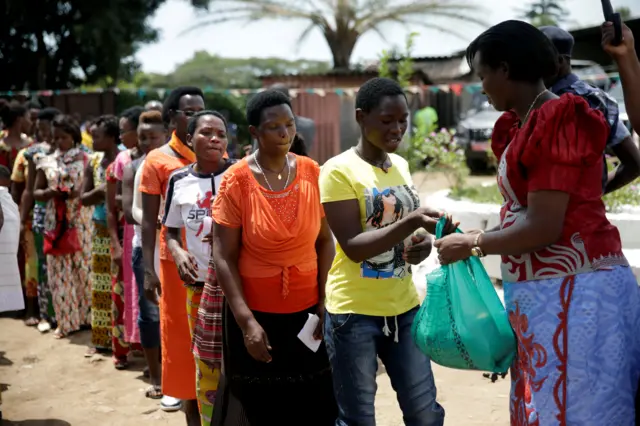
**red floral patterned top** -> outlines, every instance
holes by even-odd
[[[602,113],[590,108],[585,99],[566,93],[561,98],[544,103],[539,109],[532,111],[525,126],[518,129],[519,121],[515,113],[505,112],[495,125],[492,140],[492,149],[499,160],[498,185],[505,201],[501,209],[501,229],[505,229],[525,219],[527,210],[527,197],[529,192],[548,190],[562,191],[571,194],[561,238],[554,244],[538,251],[518,256],[502,256],[502,272],[503,280],[510,282],[555,278],[609,268],[616,265],[628,265],[623,253],[619,232],[607,219],[602,196],[602,160],[609,129]]]

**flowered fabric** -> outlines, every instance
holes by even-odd
[[[84,325],[89,324],[90,312],[90,288],[89,284],[90,270],[90,264],[88,260],[91,230],[91,209],[81,206],[79,198],[75,198],[64,201],[66,208],[66,220],[69,228],[77,228],[83,250],[71,254],[61,255],[47,255],[47,263],[48,281],[52,295],[54,309],[59,330],[65,335],[78,330]],[[57,151],[50,155],[42,158],[37,166],[44,171],[49,187],[79,188],[82,184],[84,169],[89,158],[78,148],[73,148],[65,152]],[[46,207],[44,232],[55,231],[57,224],[57,215],[56,200],[49,200]]]

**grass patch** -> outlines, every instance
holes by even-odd
[[[498,189],[497,184],[483,186],[481,185],[465,187],[451,191],[449,197],[455,200],[460,200],[464,199],[479,203],[495,204],[500,205],[503,203],[503,198]],[[607,211],[612,213],[619,212],[622,206],[626,205],[633,206],[640,206],[640,179],[612,193],[605,195],[603,198]]]
[[[453,189],[449,195],[449,197],[455,200],[459,200],[466,199],[477,203],[496,204],[500,205],[504,202],[502,196],[496,184],[491,184],[489,185],[481,185],[471,186]]]

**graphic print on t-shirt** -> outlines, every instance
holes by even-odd
[[[366,215],[365,232],[384,228],[397,222],[419,207],[419,199],[415,188],[404,185],[384,188],[380,190],[376,188],[366,189],[364,194]],[[408,267],[402,256],[406,244],[410,242],[410,237],[388,251],[364,261],[361,265],[361,276],[365,278],[381,279],[396,278],[402,278],[406,276]]]
[[[212,191],[207,191],[203,197],[200,191],[197,193],[195,202],[191,207],[187,215],[186,225],[192,230],[196,232],[195,236],[198,237],[202,236],[205,226],[205,218],[210,216],[210,211],[212,200]]]

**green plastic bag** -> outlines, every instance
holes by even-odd
[[[516,354],[516,340],[506,312],[480,259],[473,257],[448,265],[441,266],[427,276],[427,295],[412,325],[412,335],[420,350],[430,357],[433,362],[446,367],[469,370],[478,370],[499,373],[507,372]],[[436,229],[436,237],[441,238],[446,219],[442,218],[438,223]],[[458,228],[457,233],[463,233]]]

